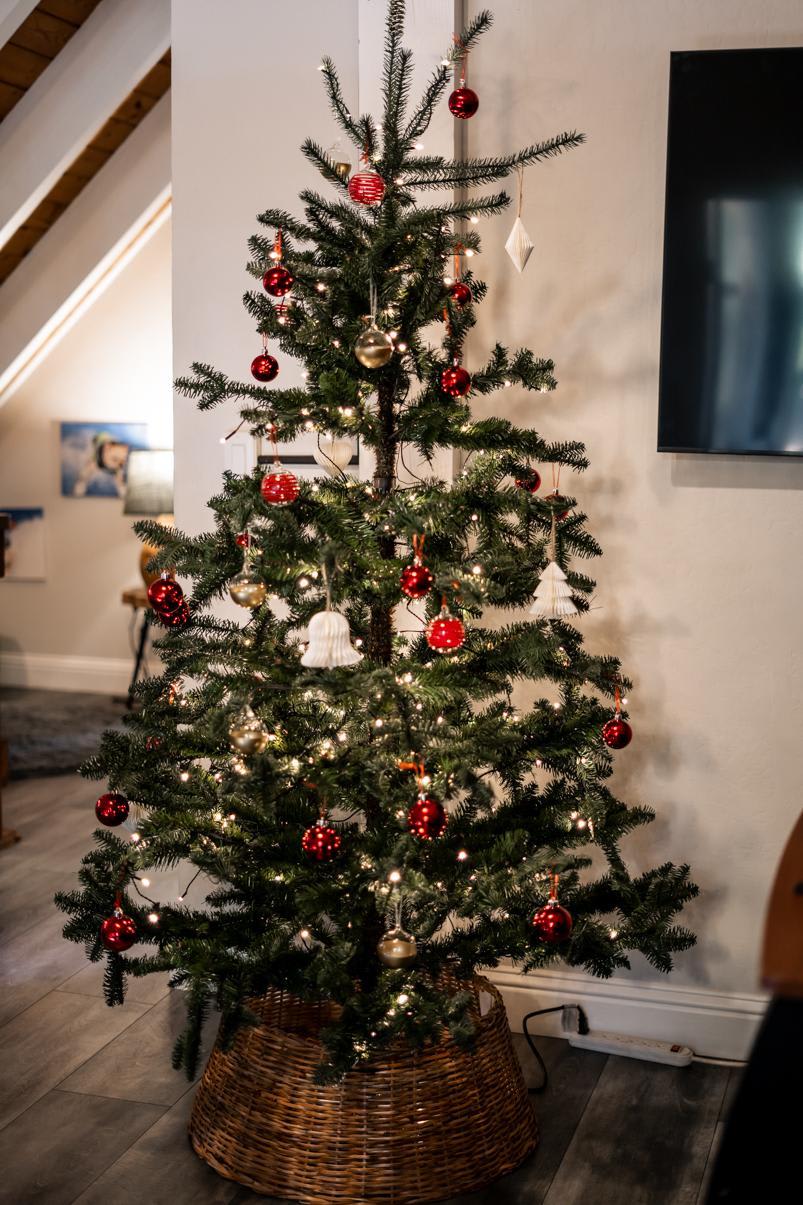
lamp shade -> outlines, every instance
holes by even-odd
[[[127,457],[124,513],[143,516],[154,516],[173,513],[173,451],[169,449],[132,449]]]

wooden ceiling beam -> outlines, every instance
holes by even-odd
[[[0,179],[0,247],[4,246],[47,195],[113,113],[125,120],[124,108],[131,93],[168,50],[170,35],[170,0],[139,0],[134,4],[103,0],[0,124],[0,159],[4,166]],[[144,95],[136,112],[138,119],[150,99]]]

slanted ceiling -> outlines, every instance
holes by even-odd
[[[42,0],[33,10],[7,43],[0,48],[0,122],[4,119],[26,92],[46,69],[97,6],[100,0]]]
[[[4,282],[170,87],[171,72],[170,51],[167,51],[104,124],[54,185],[46,196],[0,250],[0,286]],[[0,121],[4,118],[89,16],[100,0],[44,0],[32,12],[6,45],[0,49]]]

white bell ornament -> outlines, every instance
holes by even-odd
[[[353,665],[362,660],[362,654],[352,647],[348,622],[342,614],[336,611],[326,610],[311,616],[308,627],[308,646],[301,658],[301,664],[310,668],[330,668]]]

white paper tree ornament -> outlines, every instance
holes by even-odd
[[[530,609],[531,614],[547,618],[554,618],[577,614],[577,609],[573,601],[571,589],[568,585],[566,575],[554,560],[549,562],[540,577],[535,593],[534,601]]]

